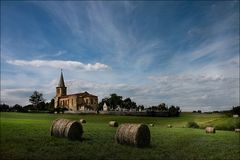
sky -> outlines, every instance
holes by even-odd
[[[139,105],[151,106],[163,103],[180,106],[183,111],[201,110],[208,111],[229,109],[233,106],[239,105],[239,1],[196,1],[192,2],[178,1],[21,1],[1,1],[1,103],[6,103],[10,105],[18,104],[23,105],[29,104],[29,96],[36,90],[42,93],[47,102],[55,96],[55,87],[57,86],[62,68],[68,94],[87,91],[98,96],[99,100],[115,92],[125,98],[129,97]]]

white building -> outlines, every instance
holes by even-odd
[[[106,104],[105,102],[103,106],[103,111],[109,111],[109,108]]]

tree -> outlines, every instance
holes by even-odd
[[[123,108],[129,109],[133,109],[137,108],[137,107],[136,103],[129,98],[125,98],[127,99],[124,99],[122,104]]]
[[[49,104],[48,109],[49,110],[53,110],[54,108],[55,100],[53,99],[52,98]]]
[[[238,114],[240,117],[240,106],[235,106],[237,107],[233,107],[231,111],[233,114]]]
[[[116,109],[118,105],[119,106],[122,106],[122,96],[118,96],[116,93],[112,93],[114,94],[111,94],[109,100],[109,104],[111,109]]]
[[[158,105],[158,109],[161,111],[167,111],[168,109],[167,105],[164,103],[162,103]]]
[[[40,102],[37,106],[37,110],[47,110],[46,106],[47,108],[47,106],[43,100],[42,102]]]
[[[15,104],[11,109],[12,111],[17,112],[23,112],[24,111],[22,106],[18,104]]]
[[[143,111],[144,110],[144,106],[142,105],[138,105],[137,109],[138,107],[138,111]]]
[[[27,112],[31,110],[35,110],[34,109],[33,105],[30,104],[23,107],[23,109]]]
[[[130,109],[131,107],[132,102],[130,98],[127,98],[123,100],[123,108]]]
[[[46,102],[45,105],[45,110],[47,110],[51,113],[54,112],[54,104],[55,100],[53,99],[52,98],[50,102]]]
[[[0,112],[5,112],[9,111],[9,105],[5,104],[0,104]]]
[[[43,94],[37,91],[34,91],[32,95],[30,96],[29,101],[29,102],[33,104],[34,107],[38,109],[39,108],[37,108],[39,104],[45,101],[43,97]]]
[[[110,98],[105,97],[105,98],[102,99],[101,102],[99,102],[97,110],[99,110],[97,111],[103,110],[103,106],[105,102],[107,106],[110,106]]]
[[[179,116],[179,115],[181,111],[180,112],[180,107],[176,106],[176,107],[172,105],[168,110],[169,114],[169,116]]]

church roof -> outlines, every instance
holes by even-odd
[[[80,93],[71,94],[64,96],[60,96],[63,97],[74,96],[87,97],[98,97],[92,94],[89,94],[89,93],[85,91],[86,92]]]
[[[61,70],[61,74],[59,82],[58,87],[65,87],[65,85],[63,75]]]

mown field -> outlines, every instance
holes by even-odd
[[[240,134],[232,131],[225,131],[217,130],[216,134],[206,134],[203,129],[199,129],[183,128],[188,121],[195,121],[203,127],[210,124],[218,128],[222,128],[230,126],[240,119],[228,117],[222,114],[202,114],[182,113],[180,117],[171,118],[149,117],[110,116],[108,115],[80,115],[58,114],[21,113],[1,113],[1,159],[75,159],[73,160],[82,159],[134,159],[158,159],[169,160],[173,159],[188,160],[212,159],[213,160],[219,159],[236,160],[240,160]],[[146,148],[136,148],[131,146],[121,145],[117,144],[114,139],[116,128],[112,128],[107,125],[110,120],[117,120],[120,124],[125,122],[138,123],[146,123],[144,124],[154,123],[155,127],[149,127],[151,132],[151,146]],[[83,118],[88,122],[82,126],[84,127],[83,141],[70,141],[64,138],[50,137],[50,128],[52,120],[61,117],[77,120]],[[172,128],[167,128],[168,123],[174,126]]]

